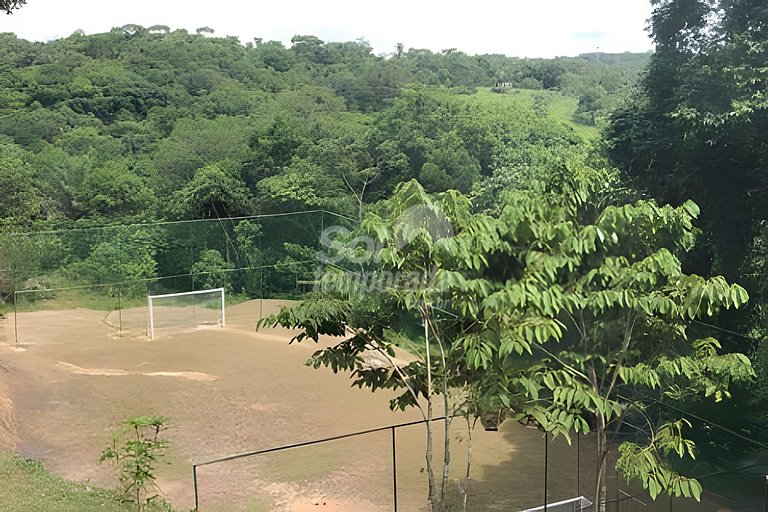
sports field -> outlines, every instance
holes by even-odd
[[[303,365],[317,346],[310,343],[288,345],[289,331],[254,329],[259,315],[277,311],[280,301],[252,301],[227,308],[227,328],[209,326],[169,331],[153,342],[136,330],[117,337],[106,312],[81,309],[19,313],[19,326],[23,326],[23,342],[15,348],[13,315],[0,321],[0,395],[11,398],[0,403],[0,447],[13,448],[66,478],[109,487],[115,483],[109,467],[98,465],[99,454],[109,441],[111,430],[127,417],[150,414],[167,415],[173,428],[166,433],[172,444],[167,461],[158,471],[160,488],[177,509],[193,507],[192,464],[225,455],[303,441],[419,419],[417,411],[394,413],[388,410],[389,394],[350,388],[349,377]],[[392,457],[389,431],[346,440],[200,468],[200,510],[306,511],[378,512],[392,510]],[[515,510],[543,503],[544,440],[538,431],[506,421],[499,432],[485,432],[478,424],[473,433],[473,480],[469,488],[471,510]],[[426,492],[423,426],[397,430],[399,510],[414,511],[422,509]],[[576,452],[560,441],[549,444],[549,500],[592,494],[584,483],[590,481],[590,440],[582,440],[581,471],[576,473]],[[455,420],[454,472],[457,477],[465,470],[466,428]],[[123,310],[124,318],[145,319],[146,309]]]

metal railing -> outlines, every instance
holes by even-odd
[[[195,511],[199,511],[200,501],[200,492],[198,480],[198,468],[205,466],[232,461],[240,459],[311,446],[356,437],[387,431],[391,432],[392,468],[392,486],[393,508],[394,512],[398,512],[397,467],[397,456],[396,433],[397,429],[421,424],[444,421],[446,420],[445,415],[427,420],[420,420],[402,423],[343,434],[314,440],[240,453],[204,461],[193,464],[193,476]]]

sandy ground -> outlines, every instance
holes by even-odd
[[[146,309],[123,310],[121,321],[130,326],[118,337],[114,328],[114,313],[80,310],[19,313],[20,345],[15,347],[12,317],[0,323],[0,447],[14,447],[25,456],[42,460],[47,468],[69,479],[111,486],[115,480],[108,466],[98,465],[99,453],[109,443],[111,431],[125,419],[138,415],[159,414],[170,418],[168,463],[158,469],[158,484],[177,508],[193,507],[192,464],[235,453],[261,449],[419,419],[418,412],[391,412],[388,407],[391,395],[350,388],[349,377],[303,365],[317,347],[313,343],[287,344],[291,333],[279,330],[254,331],[257,316],[275,311],[280,303],[256,301],[228,307],[228,328],[177,329],[149,342],[141,326],[146,324]],[[392,510],[392,439],[390,430],[365,436],[199,468],[200,510],[375,512]],[[506,421],[499,432],[485,432],[478,426],[473,432],[473,480],[469,488],[472,510],[517,510],[543,503],[544,441],[539,432]],[[416,511],[423,508],[426,487],[423,426],[402,428],[396,432],[399,510]],[[583,440],[581,458],[560,440],[549,446],[549,501],[591,494],[584,486],[592,467],[588,440]],[[456,422],[454,476],[464,471],[467,430]]]

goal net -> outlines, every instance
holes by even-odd
[[[225,288],[148,296],[149,318],[149,338],[153,339],[165,330],[183,328],[191,328],[201,326],[218,326],[223,327],[225,323]]]
[[[523,512],[541,512],[545,511],[556,512],[577,512],[586,510],[594,504],[582,496],[562,501],[524,510]]]

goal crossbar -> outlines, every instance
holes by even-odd
[[[226,324],[225,301],[225,288],[216,288],[214,289],[200,290],[185,292],[174,293],[154,295],[148,295],[149,325],[149,329],[150,339],[155,340],[154,304],[154,300],[158,299],[206,294],[219,293],[221,301],[221,325],[223,328]]]

